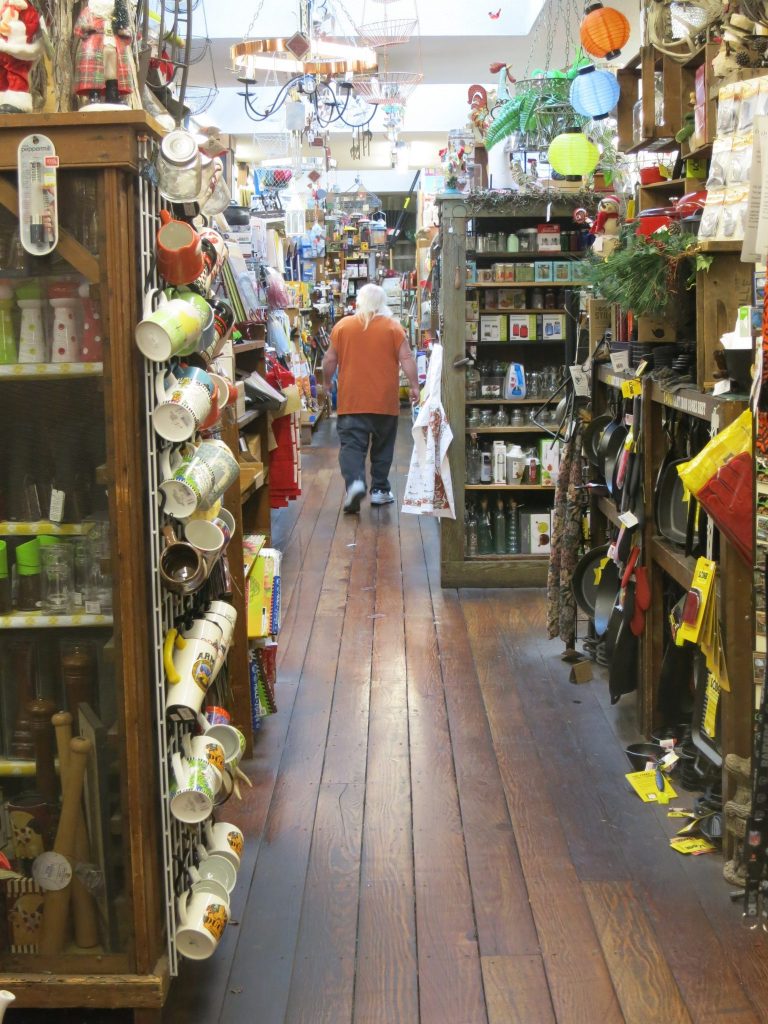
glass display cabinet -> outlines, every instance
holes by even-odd
[[[133,1007],[136,1023],[158,1020],[169,980],[158,802],[157,753],[148,610],[143,362],[132,341],[141,290],[136,219],[140,145],[157,127],[141,111],[118,114],[0,115],[0,488],[0,854],[0,973],[0,987],[15,992],[18,1007]],[[35,132],[51,140],[58,156],[59,244],[49,256],[32,256],[20,245],[16,161],[19,142]]]

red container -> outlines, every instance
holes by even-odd
[[[660,228],[669,227],[670,223],[676,219],[676,213],[674,209],[670,208],[655,208],[641,212],[636,220],[636,233],[640,235],[649,236]]]
[[[653,166],[640,169],[639,174],[641,185],[649,185],[662,182],[662,181],[666,180],[658,166]]]

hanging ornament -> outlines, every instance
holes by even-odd
[[[576,112],[580,115],[598,120],[606,117],[615,107],[620,94],[620,86],[615,76],[609,71],[596,69],[594,65],[590,64],[579,70],[570,87],[570,102]]]
[[[577,128],[573,128],[557,136],[549,146],[548,159],[551,166],[554,171],[570,180],[579,180],[592,172],[599,162],[600,154],[598,147],[593,143]]]
[[[580,27],[580,40],[587,53],[594,57],[611,60],[619,56],[630,37],[630,24],[624,14],[614,8],[604,6],[598,1],[589,3],[585,11],[585,16]]]

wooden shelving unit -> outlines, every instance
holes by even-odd
[[[525,512],[550,512],[555,488],[549,485],[501,484],[467,484],[465,480],[466,436],[493,437],[547,437],[547,430],[530,423],[519,426],[470,428],[466,424],[466,408],[477,406],[542,406],[546,398],[507,400],[492,398],[468,398],[465,394],[465,368],[453,369],[453,362],[470,354],[480,362],[487,359],[522,361],[532,370],[553,362],[568,363],[575,348],[575,325],[570,298],[581,285],[576,282],[467,281],[466,269],[468,256],[481,268],[491,266],[493,262],[578,262],[583,252],[529,251],[510,253],[476,246],[475,237],[501,230],[507,233],[551,219],[562,223],[564,230],[572,229],[573,207],[564,204],[548,211],[533,204],[522,214],[519,209],[484,211],[479,207],[474,211],[466,196],[455,198],[441,197],[441,274],[440,313],[443,324],[444,366],[444,403],[455,436],[449,451],[457,520],[441,520],[441,579],[443,586],[542,586],[546,579],[548,558],[537,554],[467,556],[465,550],[464,515],[467,499],[475,499],[484,492],[506,496],[521,494]],[[522,340],[517,338],[503,342],[465,341],[466,297],[503,289],[548,290],[564,291],[567,300],[555,309],[482,309],[483,315],[564,315],[567,329],[565,339]],[[473,230],[467,235],[468,217],[474,220]]]

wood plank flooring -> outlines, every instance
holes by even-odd
[[[334,426],[324,423],[304,456],[303,499],[275,516],[275,542],[285,553],[277,713],[264,723],[247,769],[255,784],[232,814],[249,835],[230,926],[214,959],[184,966],[163,1018],[166,1024],[670,1024],[757,1024],[768,1021],[768,939],[742,929],[715,856],[686,860],[667,846],[674,826],[662,809],[641,805],[626,786],[627,698],[611,709],[601,680],[572,687],[559,644],[546,641],[544,592],[441,590],[437,523],[365,504],[359,518],[343,516]],[[410,453],[410,434],[403,419],[396,454],[396,485],[401,495]]]

